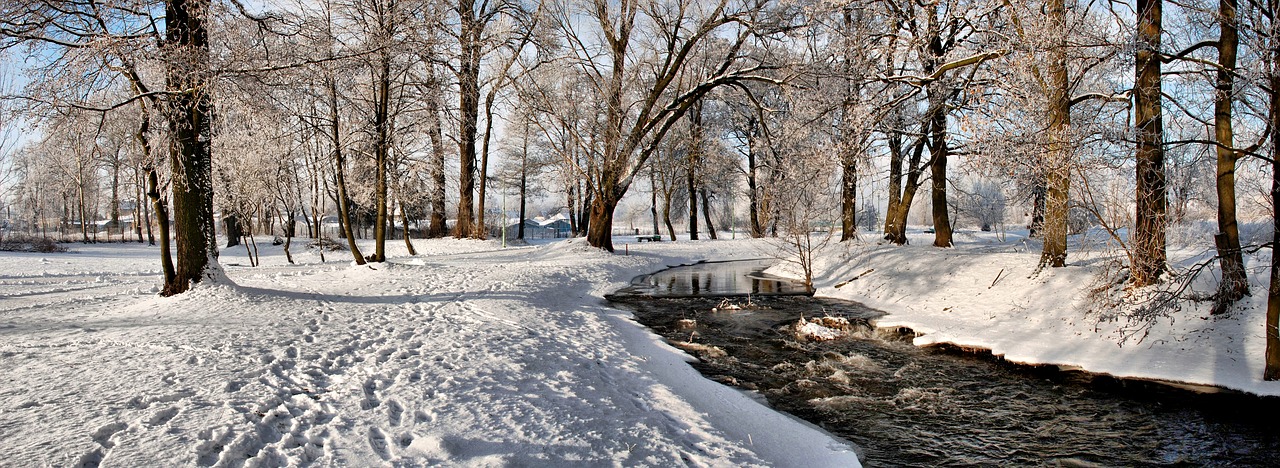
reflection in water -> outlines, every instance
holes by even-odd
[[[768,263],[738,264],[731,262],[679,267],[643,279],[611,298],[635,311],[637,319],[672,341],[693,341],[725,350],[727,357],[702,356],[694,366],[710,378],[764,395],[774,407],[795,414],[859,445],[869,466],[1153,466],[1280,466],[1280,433],[1274,429],[1280,410],[1276,400],[1232,395],[1197,395],[1156,386],[1039,367],[1013,366],[969,355],[911,346],[909,342],[871,331],[866,321],[882,314],[855,303],[799,296],[767,296],[767,291],[798,292],[804,289],[775,279],[748,279]],[[785,329],[799,317],[825,315],[844,317],[863,326],[858,338],[818,343],[797,342]],[[760,308],[730,312],[710,312],[727,294],[765,294],[753,300]],[[695,319],[695,329],[681,328],[680,319]]]
[[[638,278],[629,288],[619,293],[653,296],[695,296],[707,294],[724,295],[765,294],[808,294],[809,292],[803,285],[783,278],[765,274],[761,271],[778,261],[764,259],[728,262],[705,262],[666,270],[660,275],[654,275]]]

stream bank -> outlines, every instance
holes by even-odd
[[[1029,465],[1221,465],[1277,466],[1280,438],[1272,428],[1280,409],[1275,400],[1231,393],[1204,395],[1148,382],[1132,381],[1047,366],[1016,365],[993,356],[962,352],[948,346],[921,348],[911,345],[913,334],[871,326],[883,313],[852,302],[809,297],[768,283],[785,280],[760,274],[768,261],[697,264],[642,277],[610,300],[633,311],[640,322],[699,359],[691,365],[711,379],[747,391],[780,410],[794,414],[862,447],[868,466]],[[798,339],[793,332],[798,319],[824,317],[842,318],[850,324],[844,338],[826,341]]]

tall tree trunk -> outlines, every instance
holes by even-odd
[[[577,185],[577,182],[573,182],[568,185],[566,192],[567,196],[567,205],[570,228],[573,237],[580,235],[578,214],[575,193]]]
[[[432,182],[431,212],[428,233],[428,238],[439,238],[444,237],[449,233],[446,224],[446,185],[445,162],[446,154],[443,140],[440,99],[438,94],[434,93],[427,97],[427,111],[429,115],[428,133],[432,147],[432,153],[430,161],[430,175]]]
[[[164,287],[163,295],[184,293],[191,285],[204,279],[216,265],[218,253],[215,243],[211,148],[211,98],[208,85],[210,61],[206,23],[209,11],[209,0],[174,0],[166,3],[166,46],[172,51],[166,73],[167,88],[171,93],[168,108],[175,239],[175,278]]]
[[[712,220],[710,208],[708,191],[704,185],[700,190],[702,205],[702,211],[708,234],[712,240],[716,240],[717,236],[716,229]]]
[[[486,239],[488,235],[485,219],[487,188],[487,172],[489,157],[490,143],[493,125],[493,100],[496,92],[490,92],[486,97],[485,106],[486,126],[482,144],[481,159],[479,170],[479,182],[477,203],[478,207],[476,214],[477,220],[472,237],[478,239]]]
[[[884,229],[885,239],[892,240],[901,237],[905,243],[905,232],[896,224],[897,220],[896,214],[901,204],[902,194],[903,162],[903,134],[896,129],[889,132],[887,144],[890,157],[889,166],[888,195]]]
[[[77,185],[77,208],[79,220],[79,225],[82,236],[82,242],[86,243],[90,242],[88,227],[89,222],[86,218],[89,216],[87,208],[85,183],[82,179]]]
[[[124,239],[124,231],[120,219],[120,198],[119,194],[121,163],[118,149],[112,163],[111,169],[112,171],[111,194],[110,209],[110,221],[109,226],[120,230],[122,242]],[[109,234],[107,239],[110,240]]]
[[[945,130],[935,128],[935,143],[940,151],[934,157],[934,161],[931,167],[932,174],[931,179],[932,210],[935,233],[935,240],[933,245],[937,247],[952,247],[952,231],[948,213],[946,176],[947,172],[948,150],[946,141]],[[941,125],[945,125],[946,115],[942,114],[938,118],[944,121]]]
[[[339,125],[340,121],[335,80],[328,80],[330,104],[330,135],[333,143],[334,171],[335,184],[337,191],[337,200],[339,211],[339,223],[355,263],[363,266],[366,262],[356,243],[352,224],[351,201],[348,195],[345,177],[345,156],[343,152]]]
[[[612,184],[605,185],[601,184],[599,196],[594,197],[590,210],[590,219],[587,223],[587,238],[589,245],[611,252],[614,251],[612,240],[612,224],[615,209],[620,198]]]
[[[176,267],[172,259],[170,239],[170,226],[167,205],[159,190],[158,175],[153,165],[146,168],[148,189],[147,194],[153,205],[156,215],[156,220],[161,257],[162,269],[166,285],[171,284],[176,276]],[[148,235],[151,246],[155,244],[155,240],[150,230],[150,224],[148,224]],[[143,143],[144,154],[149,153],[150,143]]]
[[[385,262],[385,246],[390,218],[388,214],[388,181],[391,123],[390,114],[390,103],[391,59],[389,53],[384,51],[380,55],[378,82],[374,100],[375,108],[374,116],[375,140],[374,145],[375,165],[375,215],[374,230],[375,250],[372,260],[376,262]]]
[[[1031,221],[1028,227],[1029,231],[1029,237],[1034,238],[1043,238],[1047,188],[1046,185],[1047,179],[1047,175],[1041,175],[1035,182],[1032,188],[1032,210]]]
[[[525,226],[527,202],[528,155],[530,123],[529,119],[526,115],[522,137],[521,166],[519,192],[519,212],[517,232],[517,240],[525,240]]]
[[[659,235],[660,231],[659,229],[658,206],[658,193],[659,189],[657,185],[655,164],[651,161],[649,168],[649,173],[651,192],[651,210],[653,230],[653,235]]]
[[[584,183],[584,187],[579,189],[579,193],[582,194],[579,202],[580,210],[578,217],[579,229],[581,231],[580,235],[588,232],[593,221],[593,217],[590,212],[594,202],[593,197],[594,189],[589,178]],[[614,200],[613,205],[616,207],[618,200]],[[611,235],[611,225],[608,229]],[[612,220],[612,213],[609,219]]]
[[[224,228],[227,239],[226,248],[234,247],[240,244],[240,238],[245,234],[238,216],[233,212],[229,210],[223,215]]]
[[[142,194],[143,190],[143,184],[141,179],[142,175],[142,168],[135,168],[134,174],[135,194],[135,200],[133,214],[133,222],[138,244],[143,242],[142,219],[142,215],[145,205]]]
[[[672,190],[666,190],[664,193],[664,200],[663,219],[671,241],[676,241],[676,235],[671,217],[671,208],[673,200],[673,195]]]
[[[144,170],[148,180],[147,184],[146,194],[150,203],[145,205],[143,211],[145,220],[148,245],[156,245],[156,238],[152,225],[151,214],[153,204],[158,218],[162,214],[161,210],[163,202],[155,181],[157,177],[155,168],[149,162],[147,166]],[[173,273],[172,259],[169,253],[167,238],[162,241],[164,245],[161,250],[163,255],[162,260],[163,268],[166,273]],[[164,222],[167,224],[167,214]],[[166,274],[166,282],[168,277]]]
[[[860,142],[857,136],[858,129],[854,128],[854,116],[857,111],[856,105],[861,93],[860,84],[855,76],[860,48],[852,41],[855,36],[854,28],[855,22],[852,8],[845,8],[843,14],[843,32],[844,36],[843,57],[843,71],[845,86],[841,112],[840,133],[843,141],[840,145],[841,182],[841,243],[857,237],[857,180],[858,176],[857,163]]]
[[[1069,190],[1072,153],[1069,137],[1070,111],[1069,81],[1067,68],[1066,19],[1064,0],[1049,0],[1047,9],[1055,41],[1048,53],[1048,139],[1045,191],[1043,230],[1043,244],[1040,266],[1063,267],[1066,259],[1069,210]]]
[[[845,148],[841,161],[842,176],[841,193],[842,203],[841,208],[842,218],[841,243],[856,238],[856,210],[857,176],[856,158],[851,148]]]
[[[1265,328],[1265,358],[1264,379],[1269,381],[1280,380],[1280,260],[1276,254],[1277,248],[1280,244],[1280,132],[1273,131],[1280,128],[1280,24],[1274,15],[1271,22],[1270,39],[1271,69],[1268,78],[1270,86],[1270,108],[1272,156],[1271,161],[1272,180],[1271,195],[1273,222],[1272,249]],[[1280,14],[1280,0],[1267,0],[1268,9],[1275,15]]]
[[[686,178],[688,197],[688,232],[691,240],[699,240],[698,227],[698,201],[695,172],[696,164],[689,160],[686,169]]]
[[[282,228],[284,232],[285,238],[283,249],[286,256],[286,259],[289,264],[295,264],[291,252],[291,245],[292,239],[296,233],[295,231],[296,227],[295,213],[292,211],[287,211],[282,215],[287,216],[282,223]],[[276,212],[281,212],[278,208]]]
[[[480,95],[479,79],[480,67],[482,26],[476,16],[474,0],[459,0],[458,10],[461,25],[459,37],[461,54],[458,67],[459,91],[459,122],[460,190],[456,224],[453,235],[457,238],[466,238],[473,234],[475,227],[474,199],[475,193],[477,153],[476,142]]]
[[[747,177],[749,196],[748,216],[751,230],[750,234],[752,238],[763,238],[766,234],[766,230],[761,218],[760,195],[760,190],[758,182],[758,167],[756,155],[754,151],[754,145],[749,141],[747,151],[747,158],[748,162]],[[751,118],[748,124],[750,129],[751,123],[755,118]]]
[[[405,243],[408,254],[415,257],[417,254],[416,250],[411,240],[409,219],[405,205],[402,200],[400,204],[401,219],[404,231],[403,239]]]
[[[701,104],[699,101],[690,111],[690,141],[687,151],[686,174],[689,214],[688,229],[690,240],[699,240],[698,225],[698,206],[697,169],[701,163],[701,139],[702,135],[701,122]]]
[[[934,81],[927,86],[926,90],[930,107],[929,111],[932,119],[929,149],[931,154],[932,210],[935,233],[934,247],[952,247],[952,232],[949,217],[947,199],[947,168],[949,156],[947,137],[947,108],[946,95],[940,81]],[[926,75],[932,74],[940,65],[946,51],[941,39],[936,10],[930,10],[929,23],[930,40],[928,45],[929,56],[924,59]]]
[[[309,179],[311,183],[311,201],[310,206],[311,214],[308,221],[308,236],[312,239],[320,239],[323,235],[321,231],[322,223],[322,213],[325,211],[322,206],[323,199],[320,180],[321,178],[319,158],[322,153],[319,149],[320,139],[313,137],[313,152],[307,159],[311,166],[308,171]],[[323,241],[321,241],[321,256],[324,249]]]
[[[1232,114],[1234,79],[1238,43],[1237,20],[1237,0],[1219,0],[1220,8],[1218,20],[1220,24],[1220,35],[1218,43],[1220,68],[1217,72],[1217,87],[1215,95],[1215,133],[1217,144],[1216,185],[1218,202],[1217,209],[1219,231],[1215,236],[1215,242],[1222,272],[1222,278],[1212,312],[1218,314],[1227,312],[1232,304],[1249,293],[1248,281],[1242,255],[1236,213],[1235,186],[1235,169],[1239,154],[1234,148]]]
[[[1135,74],[1134,112],[1137,137],[1136,158],[1136,224],[1133,234],[1131,271],[1133,284],[1138,287],[1154,284],[1166,269],[1166,222],[1167,218],[1166,181],[1164,162],[1162,108],[1161,101],[1162,94],[1160,53],[1162,26],[1162,0],[1137,0],[1138,45],[1135,60]]]
[[[932,166],[932,160],[922,167],[921,162],[925,145],[921,142],[917,142],[911,152],[905,183],[897,204],[891,205],[886,217],[886,225],[888,229],[885,239],[896,245],[904,245],[909,241],[906,234],[907,228],[907,221],[914,198],[921,184],[920,179],[926,166]],[[931,125],[925,125],[923,135],[927,135],[931,130]]]

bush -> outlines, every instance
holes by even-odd
[[[9,234],[0,238],[0,251],[25,252],[47,253],[66,252],[67,248],[57,243],[53,238],[23,234]]]
[[[322,249],[325,251],[344,251],[348,249],[345,244],[337,242],[334,240],[327,237],[320,237],[310,241],[307,246],[310,249]]]

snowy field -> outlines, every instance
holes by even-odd
[[[1025,239],[1026,231],[1012,232],[1000,240],[994,233],[958,231],[955,249],[932,248],[933,235],[915,231],[908,246],[896,247],[873,241],[836,246],[817,258],[815,283],[817,295],[855,300],[890,314],[877,322],[880,327],[907,327],[919,334],[914,343],[922,346],[943,343],[988,350],[1012,362],[1054,364],[1124,377],[1145,378],[1190,384],[1216,386],[1262,395],[1280,395],[1280,382],[1262,382],[1265,344],[1264,330],[1269,258],[1267,249],[1245,257],[1253,295],[1242,300],[1229,315],[1210,317],[1210,302],[1184,302],[1169,316],[1155,321],[1145,336],[1140,333],[1122,340],[1140,327],[1126,319],[1102,319],[1097,302],[1087,297],[1108,257],[1118,253],[1107,249],[1101,232],[1085,240],[1073,235],[1067,267],[1035,272],[1041,244]],[[1171,233],[1170,262],[1180,269],[1212,257],[1212,245],[1206,245],[1210,229],[1189,227],[1185,233]],[[1194,283],[1191,292],[1207,296],[1217,287],[1216,263]]]
[[[692,242],[630,245],[630,255],[608,255],[575,241],[501,250],[498,241],[416,241],[421,256],[408,257],[401,242],[389,242],[391,262],[371,267],[353,266],[341,251],[327,254],[327,263],[295,246],[296,265],[286,265],[281,251],[260,241],[263,266],[251,267],[242,247],[221,252],[229,284],[202,285],[179,297],[157,298],[159,267],[155,248],[131,244],[70,245],[72,252],[60,254],[0,253],[0,465],[13,466],[451,466],[857,466],[853,448],[804,423],[767,409],[749,396],[699,377],[685,362],[688,358],[630,320],[629,313],[607,307],[602,298],[637,275],[695,260],[759,257],[766,246],[752,241]]]
[[[805,423],[767,409],[754,398],[703,378],[685,363],[688,357],[632,321],[627,312],[608,307],[602,297],[638,275],[685,262],[771,256],[774,247],[767,241],[742,240],[631,244],[608,256],[578,240],[504,249],[495,241],[450,240],[416,241],[420,256],[407,256],[401,242],[389,242],[390,263],[355,267],[343,252],[330,252],[325,262],[295,246],[297,265],[287,265],[279,247],[259,241],[263,266],[251,267],[242,246],[221,252],[228,284],[203,285],[177,298],[159,298],[156,248],[130,244],[70,245],[73,252],[57,254],[0,253],[0,424],[0,465],[11,466],[333,466],[857,466],[854,448]],[[932,235],[915,232],[910,246],[896,247],[865,241],[830,246],[816,257],[817,294],[860,301],[888,313],[879,326],[913,328],[918,345],[945,343],[991,350],[1011,361],[1055,364],[1123,376],[1220,386],[1263,395],[1280,395],[1280,383],[1261,382],[1267,255],[1247,256],[1254,293],[1226,317],[1208,317],[1208,303],[1192,303],[1156,322],[1144,338],[1119,339],[1132,323],[1100,320],[1086,294],[1110,252],[1076,238],[1067,268],[1034,271],[1040,247],[1022,236],[961,231],[953,250],[929,247]],[[1203,259],[1204,247],[1175,246],[1170,255],[1179,266]],[[1194,287],[1210,292],[1217,279],[1208,274]]]

